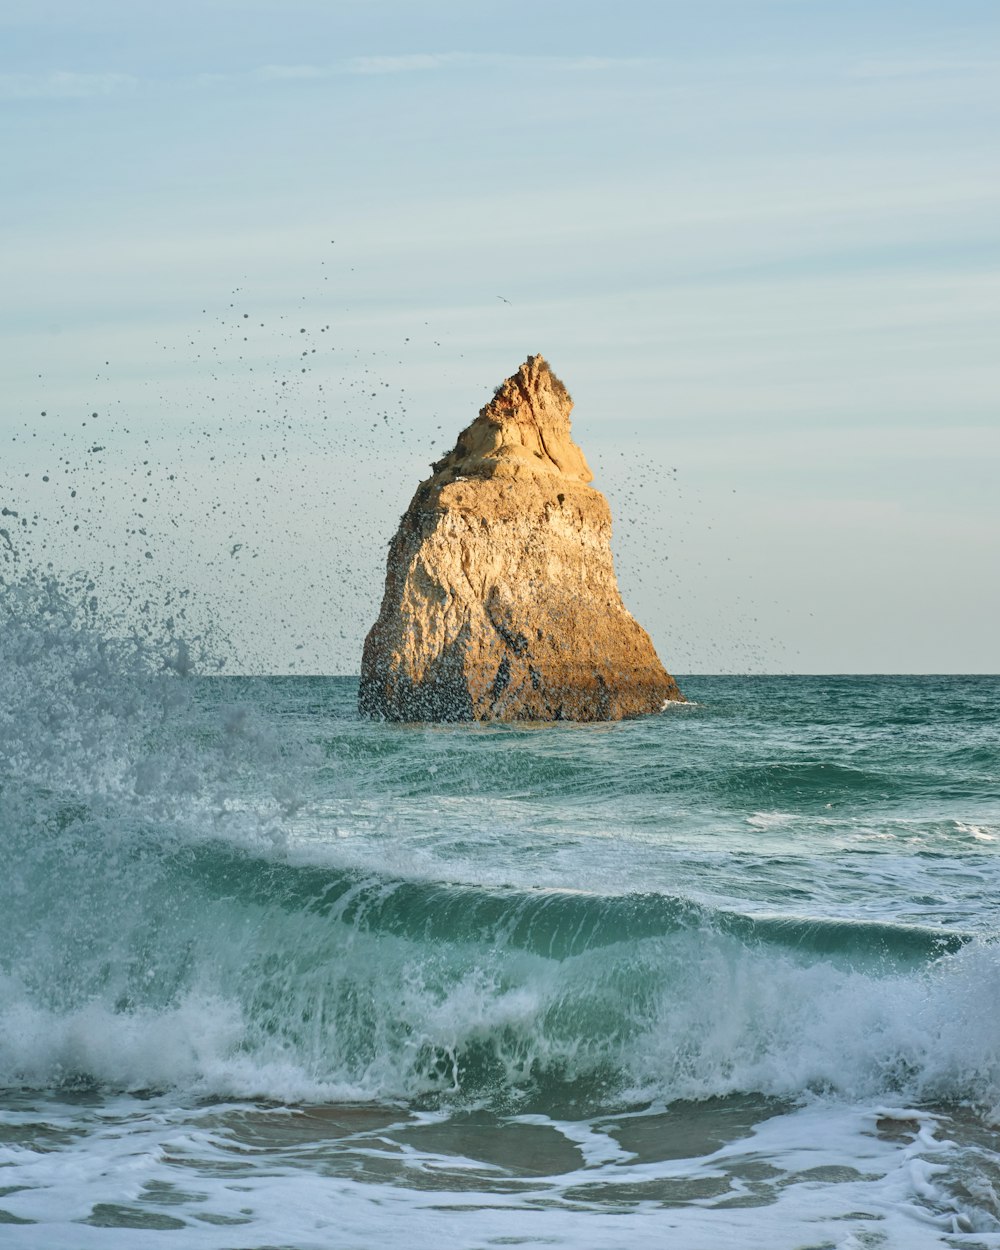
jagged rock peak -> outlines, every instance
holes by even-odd
[[[514,374],[497,387],[493,397],[480,411],[477,417],[459,436],[453,451],[432,466],[436,477],[443,481],[459,476],[470,477],[514,476],[519,469],[540,473],[555,473],[573,481],[588,483],[594,479],[582,451],[571,439],[570,419],[573,403],[568,391],[541,355],[530,356]]]

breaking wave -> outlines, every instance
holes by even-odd
[[[0,658],[0,838],[7,870],[0,882],[0,1082],[9,1087],[182,1088],[202,1093],[293,1099],[442,1099],[524,1105],[561,1095],[586,1108],[629,1098],[697,1098],[748,1090],[785,1097],[822,1089],[850,1095],[1000,1101],[992,1010],[1000,985],[1000,958],[991,943],[915,926],[746,915],[658,892],[620,895],[477,885],[361,868],[334,839],[306,857],[287,836],[315,771],[331,761],[291,751],[279,730],[245,705],[220,703],[208,679],[191,676],[191,650],[173,630],[116,636],[99,622],[86,588],[24,578],[7,586]]]

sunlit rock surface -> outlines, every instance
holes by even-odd
[[[665,701],[683,698],[660,662],[648,635],[625,608],[617,586],[610,545],[611,517],[606,498],[591,486],[592,473],[570,434],[571,397],[541,356],[530,357],[459,436],[454,450],[433,466],[433,475],[419,486],[390,546],[383,606],[364,644],[359,703],[364,714],[404,721],[499,721],[612,720],[661,710]]]

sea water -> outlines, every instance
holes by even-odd
[[[86,592],[31,578],[5,588],[0,671],[0,1245],[36,1250],[228,1250],[517,1246],[730,1248],[1000,1246],[1000,946],[1000,679],[988,677],[684,677],[687,703],[620,725],[396,726],[358,719],[355,678],[196,678],[180,641],[138,639],[99,627]]]

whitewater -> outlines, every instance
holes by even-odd
[[[358,718],[356,678],[204,676],[172,620],[155,633],[109,627],[87,584],[31,573],[3,584],[0,681],[0,1245],[35,1250],[459,1247],[907,1248],[1000,1246],[1000,953],[996,901],[1000,893],[1000,679],[993,677],[683,677],[687,702],[645,719],[606,725],[396,726]]]

